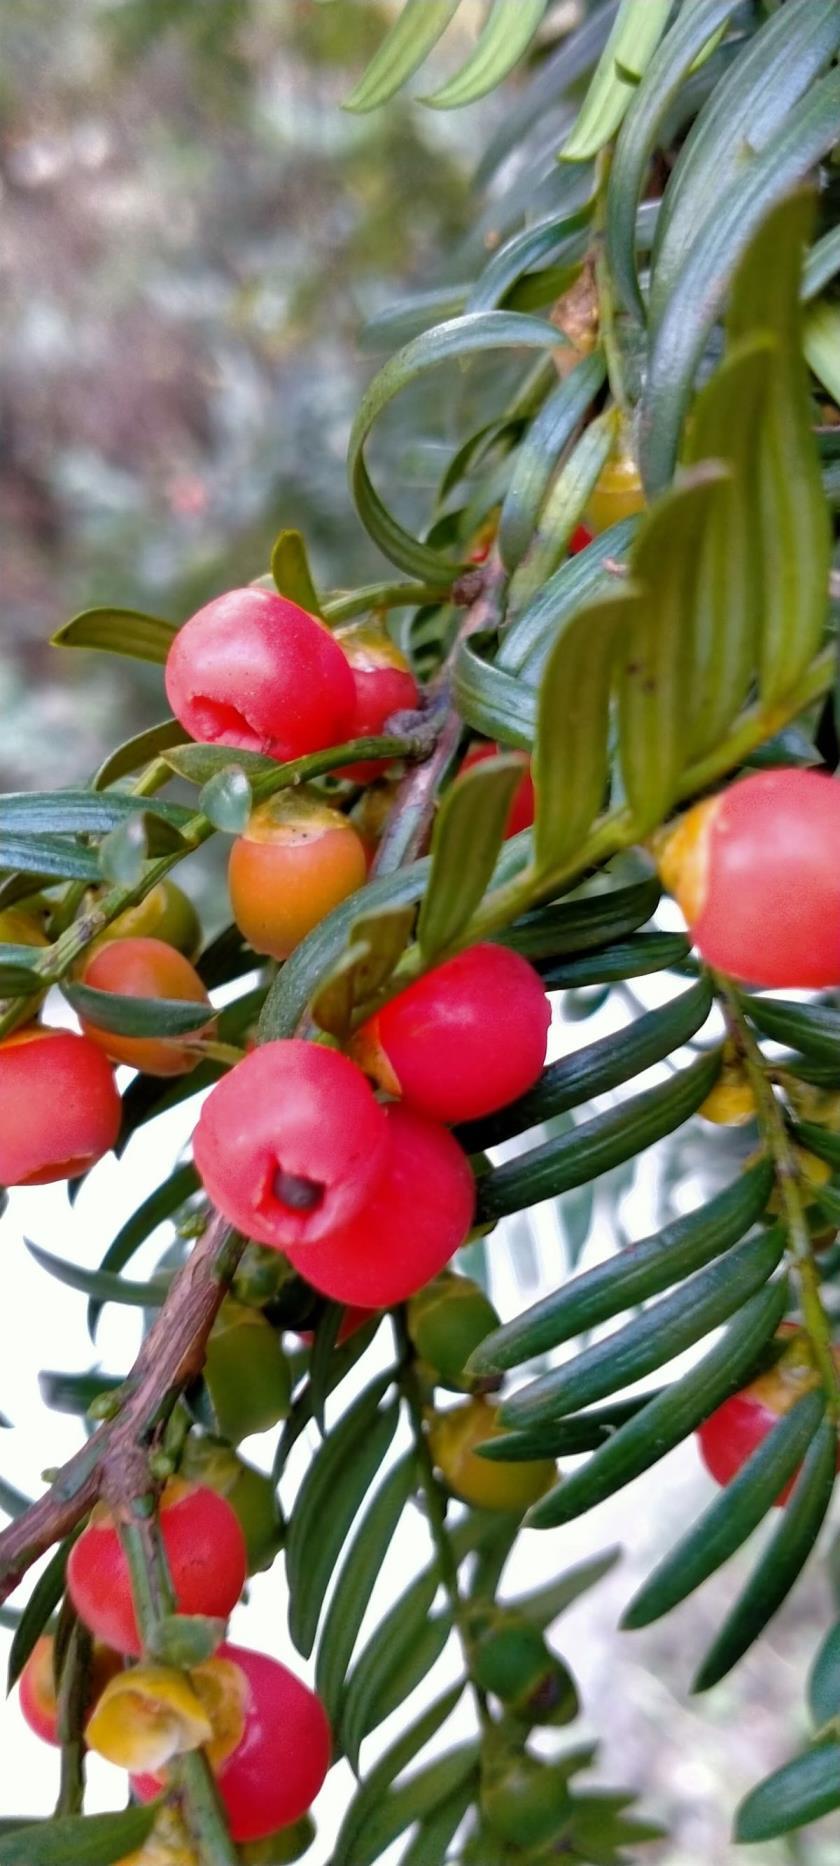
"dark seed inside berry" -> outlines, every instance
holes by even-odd
[[[278,1168],[273,1178],[273,1195],[279,1202],[294,1211],[304,1213],[316,1210],[323,1202],[325,1188],[321,1183],[286,1171],[282,1168]]]

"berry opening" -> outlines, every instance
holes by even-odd
[[[279,1165],[272,1179],[272,1196],[279,1203],[292,1211],[307,1213],[318,1209],[323,1203],[326,1188],[321,1182],[288,1172]]]
[[[213,742],[226,743],[241,749],[248,749],[260,752],[264,750],[266,741],[244,714],[233,705],[215,700],[211,696],[194,695],[191,702],[194,721],[202,736]]]
[[[88,1153],[83,1155],[74,1156],[53,1162],[21,1178],[19,1182],[20,1186],[36,1186],[50,1183],[58,1179],[71,1179],[83,1174],[95,1163],[98,1156]]]

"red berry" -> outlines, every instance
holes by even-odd
[[[228,1619],[242,1592],[248,1572],[243,1531],[230,1504],[213,1490],[203,1486],[188,1486],[177,1480],[168,1486],[161,1500],[160,1529],[179,1612]],[[135,1656],[140,1650],[128,1565],[113,1520],[106,1511],[100,1518],[96,1512],[70,1552],[67,1572],[68,1592],[79,1616],[95,1636],[117,1651]]]
[[[321,1700],[281,1663],[269,1656],[226,1643],[194,1679],[198,1686],[224,1661],[224,1672],[238,1674],[239,1714],[234,1746],[213,1767],[234,1843],[241,1844],[263,1838],[298,1820],[309,1809],[320,1790],[329,1767],[331,1743],[329,1725]],[[132,1786],[142,1802],[152,1800],[161,1792],[162,1781],[153,1775],[132,1776]],[[207,1703],[212,1719],[213,1703]],[[225,1693],[231,1687],[225,1679]]]
[[[507,818],[504,835],[507,839],[532,826],[535,819],[536,809],[534,786],[529,765],[514,793]],[[494,742],[475,745],[468,751],[460,767],[462,773],[498,754],[501,748]]]
[[[234,918],[244,936],[256,951],[284,960],[302,940],[335,906],[364,884],[367,867],[366,849],[351,821],[316,795],[286,791],[264,802],[253,811],[243,834],[233,843],[229,862],[228,883]]]
[[[115,1143],[120,1126],[121,1104],[110,1065],[95,1044],[86,1037],[50,1027],[30,1025],[0,1043],[0,1184],[8,1186],[37,1185],[73,1177],[91,1168]]]
[[[677,897],[701,956],[717,970],[760,986],[818,988],[840,983],[840,783],[813,770],[789,769],[756,773],[687,812],[665,843],[660,864],[665,885]]]
[[[787,1340],[775,1365],[725,1402],[698,1428],[697,1437],[700,1454],[709,1473],[721,1487],[726,1487],[767,1437],[781,1417],[790,1411],[803,1394],[819,1385],[819,1375],[812,1361],[806,1337],[793,1324],[783,1324],[778,1333],[778,1338]],[[795,1471],[775,1501],[779,1507],[786,1503],[798,1476]],[[840,1367],[840,1350],[835,1350],[836,1356]]]
[[[447,1130],[398,1103],[386,1108],[390,1144],[386,1168],[366,1205],[356,1217],[313,1244],[287,1253],[295,1269],[315,1288],[335,1301],[366,1308],[383,1308],[404,1301],[442,1269],[467,1236],[474,1214],[475,1186],[465,1155]]]
[[[58,1706],[54,1674],[54,1638],[44,1634],[36,1643],[21,1673],[19,1684],[20,1708],[25,1721],[37,1736],[50,1745],[58,1745]],[[122,1660],[117,1653],[97,1644],[93,1648],[90,1672],[89,1701],[92,1705],[107,1683],[122,1667]]]
[[[194,1139],[194,1157],[208,1194],[230,1223],[258,1242],[282,1249],[298,1244],[307,1246],[356,1215],[369,1197],[386,1163],[387,1120],[362,1072],[346,1057],[325,1047],[295,1039],[267,1043],[250,1053],[214,1087],[204,1104]]]
[[[170,648],[166,668],[166,693],[173,712],[192,738],[262,753],[279,760],[292,759],[347,739],[354,709],[354,680],[344,654],[322,623],[285,597],[254,587],[229,591],[206,605],[181,627]]]
[[[427,973],[390,1002],[358,1033],[358,1057],[383,1083],[412,1106],[442,1122],[465,1122],[489,1114],[524,1093],[537,1080],[544,1062],[552,1009],[539,976],[522,956],[502,946],[481,943]]]
[[[585,549],[593,541],[594,533],[585,524],[580,524],[575,529],[571,537],[568,548],[568,556],[576,555]]]
[[[83,973],[83,984],[101,991],[129,997],[159,999],[207,1004],[209,1014],[208,1023],[193,1033],[194,1037],[211,1035],[214,1027],[211,1004],[203,982],[190,961],[170,944],[157,938],[137,937],[108,941],[92,956]],[[84,1032],[105,1051],[109,1058],[156,1077],[171,1077],[189,1072],[199,1062],[199,1052],[176,1038],[124,1036],[98,1026],[90,1017],[81,1019]]]
[[[382,734],[389,717],[399,712],[415,710],[419,700],[419,689],[408,662],[383,629],[362,624],[338,631],[336,637],[346,656],[352,671],[355,693],[355,707],[349,737],[358,738]],[[385,760],[364,760],[341,768],[340,775],[365,784],[377,777],[385,767]]]

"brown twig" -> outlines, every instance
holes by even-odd
[[[434,815],[438,790],[458,747],[464,724],[453,701],[452,676],[461,645],[469,636],[497,625],[506,574],[496,551],[492,552],[485,566],[467,573],[453,593],[456,600],[467,598],[470,603],[448,655],[428,691],[427,705],[422,718],[432,744],[430,755],[409,770],[399,786],[371,870],[372,876],[389,875],[422,853]]]
[[[218,1214],[214,1216],[175,1281],[139,1353],[126,1385],[126,1401],[117,1416],[102,1425],[86,1445],[61,1468],[49,1491],[0,1534],[0,1601],[7,1598],[35,1560],[73,1529],[103,1493],[113,1506],[136,1495],[140,1466],[148,1483],[145,1454],[166,1420],[182,1390],[200,1373],[207,1339],[245,1244]]]

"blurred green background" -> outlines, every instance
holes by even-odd
[[[502,103],[496,98],[465,113],[420,112],[399,99],[387,110],[359,118],[340,109],[396,7],[358,0],[71,0],[0,7],[0,330],[0,552],[3,564],[0,781],[4,787],[80,779],[114,741],[161,715],[159,676],[133,664],[49,650],[49,634],[77,609],[108,601],[182,619],[212,594],[266,570],[271,540],[282,524],[301,527],[324,584],[362,582],[378,565],[346,495],[344,461],[349,423],[372,365],[356,341],[365,318],[408,288],[421,288],[470,226],[469,170]],[[466,6],[447,42],[447,59],[461,56],[477,9]],[[419,487],[433,476],[422,456],[399,467]]]

